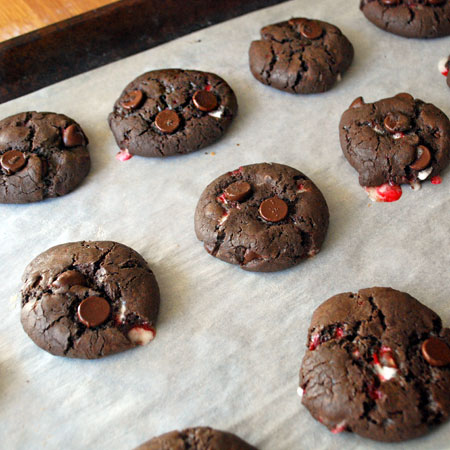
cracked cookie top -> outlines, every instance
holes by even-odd
[[[432,104],[428,104],[405,93],[401,93],[391,98],[383,99],[373,103],[365,103],[362,97],[357,98],[343,114],[340,123],[340,141],[343,152],[348,161],[359,172],[359,181],[362,186],[379,186],[385,183],[398,185],[405,183],[413,185],[436,176],[448,165],[450,158],[450,122],[446,115]]]
[[[272,163],[261,163],[241,167],[218,178],[206,187],[199,200],[195,214],[195,229],[198,239],[203,242],[206,250],[212,255],[227,262],[238,265],[245,270],[268,272],[286,269],[319,252],[326,235],[329,219],[328,207],[322,194],[310,179],[299,171],[288,166]]]
[[[319,93],[330,89],[351,64],[354,52],[352,45],[336,26],[322,21],[303,18],[293,18],[289,20],[264,27],[260,31],[262,39],[251,43],[249,54],[250,69],[254,77],[262,83],[284,91],[300,94]]]
[[[237,101],[234,93],[228,84],[220,77],[211,73],[190,70],[172,69],[166,69],[147,72],[129,83],[115,103],[113,112],[108,116],[108,121],[118,146],[129,153],[143,156],[158,157],[188,153],[209,145],[216,141],[225,133],[237,111]]]
[[[361,0],[360,7],[367,19],[383,30],[399,35],[410,38],[433,38],[450,35],[450,0]]]
[[[21,322],[25,331],[38,346],[55,355],[91,359],[98,358],[146,344],[154,338],[156,332],[154,326],[158,314],[159,304],[159,288],[152,272],[143,258],[132,249],[116,242],[102,241],[85,242],[84,241],[59,245],[51,248],[36,257],[26,268],[23,278]]]
[[[254,446],[249,445],[237,436],[230,433],[213,429],[209,427],[196,427],[178,431],[173,431],[154,438],[136,448],[135,450],[163,450],[167,449],[188,450],[201,450],[205,449],[212,450],[256,450]]]
[[[430,427],[446,420],[450,412],[450,329],[443,328],[440,317],[408,294],[389,288],[376,287],[360,290],[357,294],[345,293],[334,296],[318,307],[313,315],[308,334],[307,349],[300,372],[300,391],[303,403],[315,419],[327,426],[332,432],[351,431],[368,438],[383,441],[401,441],[417,437],[427,432]]]
[[[90,167],[90,157],[87,148],[88,140],[81,128],[76,122],[65,115],[47,112],[23,112],[0,121],[0,203],[26,203],[40,201],[46,198],[62,196],[73,190],[88,174]]]

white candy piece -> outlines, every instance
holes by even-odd
[[[404,137],[404,133],[398,132],[396,133],[394,133],[393,136],[394,139],[400,139]]]
[[[155,335],[155,333],[153,330],[149,330],[138,326],[133,328],[128,332],[128,337],[130,341],[137,345],[145,345],[147,344],[154,339]]]
[[[382,135],[384,134],[384,132],[383,128],[382,128],[377,124],[375,124],[373,128],[376,133]]]
[[[225,213],[218,222],[219,225],[223,225],[226,221],[228,217],[229,214],[227,213]]]
[[[374,369],[374,370],[379,377],[381,381],[387,381],[391,379],[397,375],[398,369],[393,367],[383,366],[382,366],[378,364],[373,365]]]
[[[219,108],[214,111],[210,112],[208,115],[215,118],[219,118],[218,119],[222,117],[224,112],[224,107],[222,104]]]
[[[432,167],[429,167],[423,170],[418,173],[418,178],[423,181],[424,180],[430,175],[433,169]]]
[[[380,201],[380,197],[377,191],[377,187],[365,187],[366,192],[370,200],[376,202]]]
[[[124,300],[121,300],[121,306],[120,306],[118,318],[119,318],[120,322],[124,322],[125,320],[125,315],[126,305]]]
[[[303,397],[303,389],[300,387],[297,388],[297,393],[299,397]]]
[[[417,182],[412,183],[411,185],[411,189],[415,191],[416,191],[420,190],[422,186],[421,183],[416,181]]]
[[[441,74],[444,74],[448,72],[448,69],[446,68],[446,64],[448,60],[448,58],[442,58],[440,61],[439,59],[438,68]]]

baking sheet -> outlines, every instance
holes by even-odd
[[[0,337],[0,442],[4,449],[129,449],[156,435],[189,426],[208,425],[236,433],[261,449],[449,449],[450,421],[423,438],[397,445],[378,444],[349,433],[333,435],[311,417],[297,396],[298,372],[305,349],[306,334],[312,312],[322,301],[337,293],[378,285],[405,290],[441,315],[444,323],[450,325],[449,247],[450,173],[446,169],[441,186],[426,183],[418,193],[406,188],[400,201],[390,204],[372,204],[358,184],[356,173],[344,159],[338,141],[339,116],[359,94],[370,102],[405,90],[450,114],[448,87],[437,69],[439,59],[449,54],[450,38],[426,41],[404,39],[378,30],[361,15],[357,0],[297,0],[259,11],[209,28],[1,105],[0,118],[26,110],[63,112],[81,123],[90,140],[92,170],[83,184],[68,196],[28,205],[0,205],[0,278],[2,291]],[[161,289],[162,301],[156,339],[148,346],[96,361],[72,360],[53,356],[37,348],[23,331],[19,321],[20,278],[27,263],[39,253],[54,245],[70,241],[114,239],[140,251],[153,269]],[[194,208],[203,189],[214,178],[241,165],[267,161],[288,164],[306,173],[320,187],[330,207],[331,223],[322,253],[294,268],[274,274],[248,273],[209,256],[195,237],[193,224]],[[122,88],[138,74],[165,66],[214,71],[228,81],[238,97],[239,114],[226,136],[218,144],[186,156],[158,159],[135,157],[123,163],[115,159],[117,148],[105,120]],[[301,15],[328,21],[339,26],[355,46],[355,61],[341,82],[326,94],[304,96],[283,93],[256,82],[248,69],[247,53],[250,42],[258,37],[261,26]]]

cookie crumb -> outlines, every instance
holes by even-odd
[[[211,152],[211,155],[214,156],[217,154],[215,152]]]

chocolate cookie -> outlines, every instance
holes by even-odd
[[[340,123],[340,140],[343,153],[352,166],[358,171],[360,185],[370,187],[378,187],[385,184],[393,186],[407,183],[419,189],[420,182],[429,179],[433,180],[448,164],[450,159],[450,122],[444,113],[434,106],[417,99],[406,93],[401,93],[392,98],[383,99],[374,103],[365,103],[362,97],[357,98],[343,114]]]
[[[322,21],[303,18],[293,18],[287,21],[274,24],[261,28],[261,34],[262,40],[252,41],[249,53],[249,60],[251,72],[256,79],[262,83],[284,91],[299,94],[319,93],[330,89],[351,64],[354,52],[352,45],[336,26]]]
[[[235,435],[230,433],[217,430],[207,427],[197,427],[183,430],[184,431],[173,431],[154,438],[136,448],[135,450],[165,450],[169,449],[184,450],[251,450],[256,450],[255,447],[251,446]]]
[[[314,313],[308,335],[307,349],[300,372],[300,390],[303,403],[314,418],[324,424],[334,433],[350,431],[367,438],[383,441],[401,441],[417,437],[426,433],[430,427],[446,420],[450,413],[450,329],[442,327],[440,317],[408,294],[388,288],[361,289],[357,294],[345,293],[334,296],[318,307]]]
[[[148,72],[138,77],[127,86],[115,103],[113,112],[108,117],[109,124],[119,147],[131,154],[155,157],[189,153],[209,145],[216,141],[225,133],[237,111],[237,102],[234,93],[226,82],[217,75],[205,72],[176,69],[166,69]]]
[[[296,169],[280,164],[261,163],[245,166],[221,176],[208,185],[200,197],[195,214],[195,229],[198,239],[204,242],[205,249],[212,255],[227,262],[240,265],[244,270],[267,272],[282,270],[297,264],[302,260],[318,253],[325,238],[329,220],[328,207],[322,194],[310,179]]]
[[[159,289],[154,276],[145,261],[138,253],[122,244],[107,241],[87,242],[83,241],[59,245],[51,248],[36,257],[26,268],[23,278],[21,322],[25,331],[38,346],[55,355],[91,359],[98,358],[129,349],[139,345],[145,345],[153,339],[156,333],[154,327],[159,307]]]
[[[0,120],[0,203],[24,203],[40,201],[45,198],[62,196],[73,190],[88,174],[90,167],[90,158],[87,148],[88,140],[79,125],[74,121],[65,115],[46,112],[25,112]]]
[[[450,35],[450,0],[361,0],[360,7],[367,19],[383,30],[402,36],[410,38],[433,38]]]

